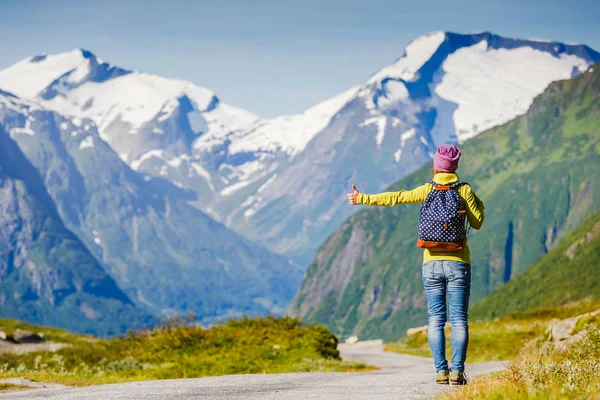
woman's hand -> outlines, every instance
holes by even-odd
[[[357,200],[359,193],[359,192],[354,185],[352,185],[353,193],[347,194],[347,196],[348,200],[351,205],[357,205]]]

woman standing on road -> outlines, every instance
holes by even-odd
[[[437,373],[436,382],[442,384],[463,385],[467,383],[464,372],[468,341],[468,309],[471,279],[470,253],[466,237],[465,219],[474,229],[480,229],[484,219],[484,205],[468,184],[460,181],[456,172],[461,154],[457,147],[445,145],[438,148],[434,158],[433,181],[408,191],[390,192],[375,194],[362,194],[352,185],[353,192],[347,195],[350,204],[357,205],[395,206],[399,204],[416,203],[423,203],[419,223],[419,238],[416,244],[424,249],[424,259],[422,271],[422,277],[428,304],[428,339]],[[447,319],[446,310],[446,292],[449,299],[450,320],[452,328],[452,355],[451,372],[445,355],[445,338],[444,327]]]

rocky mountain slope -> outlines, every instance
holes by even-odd
[[[465,142],[462,146],[463,158],[459,172],[462,179],[471,183],[485,203],[486,219],[482,230],[471,235],[470,243],[473,266],[472,301],[481,298],[523,272],[539,258],[553,248],[561,236],[578,226],[589,215],[599,210],[600,186],[596,178],[600,172],[600,64],[576,78],[552,83],[533,103],[525,114]],[[352,216],[327,241],[318,252],[289,311],[311,322],[323,323],[339,333],[394,339],[402,335],[407,327],[422,325],[426,319],[426,302],[421,280],[422,251],[415,246],[419,207],[414,205],[391,208],[367,208]],[[413,188],[430,179],[431,165],[427,165],[393,185],[390,190]]]
[[[117,285],[77,236],[66,228],[38,172],[25,157],[0,123],[0,227],[0,317],[24,319],[36,323],[65,327],[80,332],[92,333],[104,336],[123,332],[129,328],[135,329],[158,322],[150,314],[136,308],[131,300]],[[0,107],[0,118],[5,111]]]
[[[288,304],[301,278],[300,270],[279,257],[236,234],[187,203],[195,194],[181,189],[166,180],[142,175],[130,169],[100,137],[94,121],[64,116],[35,104],[3,93],[0,97],[0,127],[6,131],[41,177],[41,183],[56,206],[56,211],[71,231],[75,233],[134,302],[158,315],[193,311],[203,323],[231,315],[250,314],[282,313]],[[57,251],[50,246],[48,251]]]
[[[350,214],[344,203],[345,189],[352,180],[365,190],[378,191],[423,165],[438,144],[461,142],[491,127],[505,122],[526,111],[532,101],[551,81],[575,76],[600,58],[600,54],[585,46],[505,38],[485,32],[465,35],[445,32],[435,32],[416,39],[407,46],[403,56],[362,83],[297,115],[263,119],[225,104],[211,91],[186,82],[123,69],[103,61],[88,51],[76,50],[68,53],[30,57],[0,72],[0,86],[26,98],[35,98],[46,107],[68,116],[92,119],[98,127],[100,135],[133,169],[167,179],[177,186],[194,191],[198,195],[191,203],[246,237],[294,260],[300,265],[307,265],[318,247]]]

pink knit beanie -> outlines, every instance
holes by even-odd
[[[452,145],[443,145],[438,148],[436,153],[434,157],[434,168],[441,172],[454,172],[458,169],[459,160],[461,156],[461,151],[456,147]]]

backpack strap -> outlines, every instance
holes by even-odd
[[[444,191],[455,188],[456,187],[464,183],[465,182],[460,181],[454,182],[450,184],[445,185],[441,185],[436,183],[432,181],[431,183],[433,186],[434,190],[439,190]]]
[[[453,189],[459,185],[461,185],[465,182],[458,181],[451,183],[447,185],[441,185],[432,181],[431,180],[431,184],[433,185],[433,190],[448,190]]]

